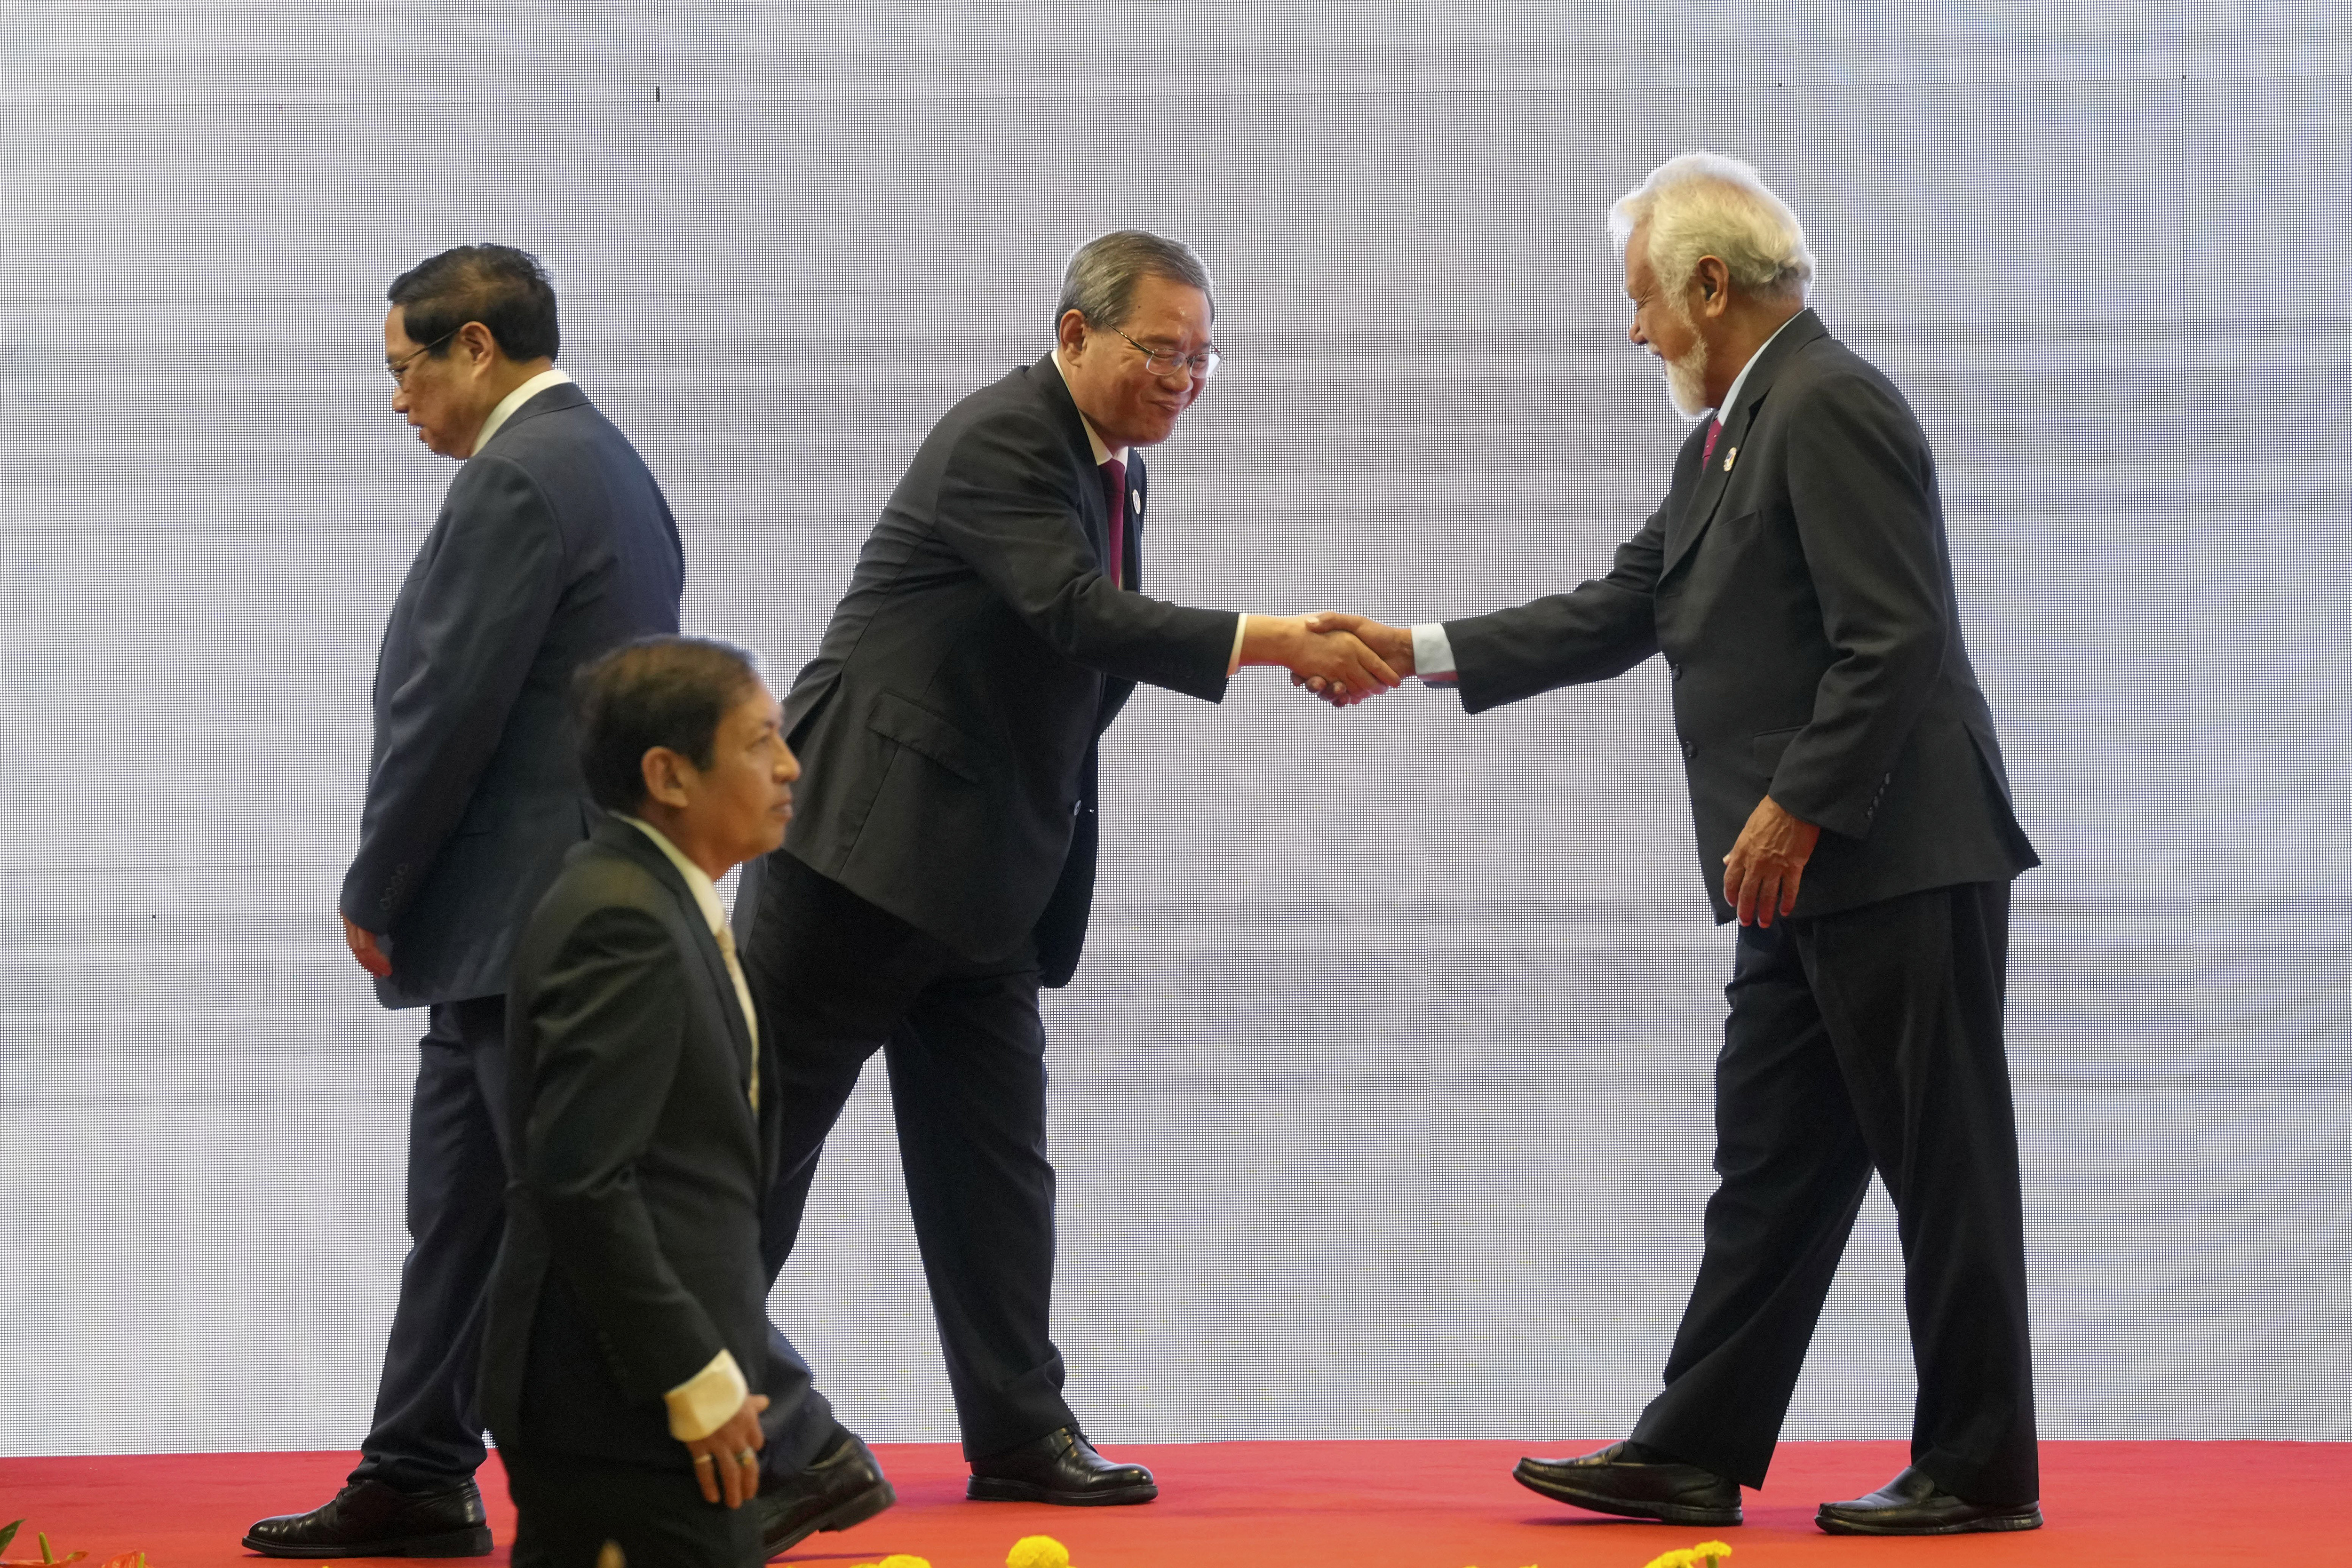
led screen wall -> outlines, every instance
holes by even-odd
[[[8,6],[0,96],[0,1452],[350,1447],[364,1429],[401,1254],[405,1096],[422,1016],[382,1013],[340,944],[332,908],[360,810],[372,658],[390,600],[452,474],[390,414],[377,333],[389,279],[447,244],[499,238],[542,255],[561,290],[567,369],[642,448],[682,521],[688,626],[751,643],[781,681],[810,654],[872,518],[928,425],[961,394],[1044,351],[1062,259],[1093,232],[1139,224],[1192,239],[1216,270],[1227,371],[1153,462],[1150,591],[1204,606],[1440,618],[1574,585],[1656,505],[1683,424],[1635,350],[1602,215],[1654,163],[1697,145],[1754,160],[1810,226],[1825,322],[1902,385],[1937,447],[1968,631],[2044,866],[2019,884],[2011,1011],[2046,1436],[2352,1438],[2352,487],[2344,258],[2352,25],[2323,5],[1342,6],[236,5]],[[1650,1395],[1696,1262],[1710,1146],[1708,1080],[1732,944],[1708,920],[1657,665],[1475,719],[1420,686],[1339,715],[1254,670],[1217,707],[1146,690],[1108,744],[1104,879],[1086,967],[1047,1006],[1063,1238],[1055,1314],[1075,1405],[1102,1441],[1303,1436],[1611,1436]],[[773,1304],[852,1425],[877,1440],[953,1435],[876,1063],[825,1158],[803,1250]],[[1899,1435],[1912,1392],[1889,1211],[1872,1201],[1790,1415],[1792,1436]]]

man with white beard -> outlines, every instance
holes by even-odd
[[[1509,610],[1410,630],[1336,616],[1311,624],[1352,631],[1395,670],[1454,686],[1472,713],[1667,658],[1702,865],[1719,923],[1740,922],[1716,1087],[1717,1190],[1705,1212],[1705,1256],[1657,1395],[1624,1441],[1572,1459],[1523,1459],[1515,1477],[1543,1495],[1592,1510],[1704,1528],[1740,1522],[1740,1486],[1761,1486],[1815,1322],[1874,1168],[1896,1208],[1918,1387],[1910,1466],[1874,1494],[1822,1506],[1816,1522],[1831,1533],[1936,1534],[2035,1529],[2041,1522],[2017,1149],[2002,1026],[2011,879],[2038,861],[2014,815],[1992,719],[1963,646],[1932,455],[1917,420],[1887,378],[1834,339],[1806,304],[1814,262],[1796,216],[1743,162],[1698,153],[1668,161],[1613,206],[1611,223],[1634,312],[1630,339],[1662,359],[1675,407],[1707,421],[1683,443],[1664,504],[1619,552],[1608,577]]]

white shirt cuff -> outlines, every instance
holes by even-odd
[[[1248,616],[1241,613],[1236,618],[1236,626],[1227,672],[1229,678],[1239,670],[1240,667]]]
[[[1425,684],[1436,686],[1454,686],[1458,680],[1453,650],[1442,623],[1417,624],[1412,627],[1415,672]]]
[[[727,1423],[743,1405],[751,1391],[730,1352],[724,1350],[691,1379],[665,1394],[670,1434],[681,1442],[691,1442],[708,1436]]]

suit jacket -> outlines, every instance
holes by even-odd
[[[509,1226],[489,1288],[480,1408],[490,1429],[519,1447],[686,1469],[690,1458],[669,1431],[664,1393],[690,1380],[725,1348],[757,1387],[764,1358],[766,1277],[760,1255],[760,1210],[782,1121],[772,1094],[756,1116],[746,1095],[755,1046],[719,950],[686,880],[637,826],[606,818],[571,854],[520,936],[509,1008],[510,1144],[516,1167],[508,1185]]]
[[[975,961],[1008,955],[1034,934],[1045,984],[1066,984],[1076,963],[1092,895],[1097,833],[1097,742],[1139,680],[1214,701],[1225,689],[1236,616],[1152,601],[1105,577],[1108,512],[1087,431],[1051,355],[964,398],[934,427],[882,511],[814,658],[800,673],[784,705],[790,742],[807,765],[784,852]],[[1130,589],[1139,583],[1141,520],[1149,486],[1141,461],[1130,460],[1126,552]]]
[[[676,525],[656,482],[627,439],[571,384],[533,395],[461,467],[399,593],[382,642],[373,689],[374,741],[359,848],[341,888],[341,911],[361,928],[387,936],[392,976],[375,983],[382,1005],[395,1008],[505,992],[515,934],[594,815],[578,772],[569,681],[579,665],[635,637],[677,630],[684,562]]]
[[[1796,914],[1822,914],[1940,885],[2010,879],[2039,861],[2014,816],[2001,750],[1962,640],[1932,454],[1919,424],[1890,381],[1833,338],[1810,310],[1792,321],[1754,361],[1708,462],[1703,426],[1681,447],[1665,503],[1618,552],[1609,576],[1519,607],[1447,624],[1465,706],[1474,713],[1568,684],[1607,679],[1664,651],[1704,874],[1719,923],[1735,917],[1721,893],[1722,861],[1761,796],[1824,829],[1803,877]]]

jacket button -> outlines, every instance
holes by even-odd
[[[1693,759],[1696,756],[1697,748],[1694,742],[1684,741],[1681,746],[1682,752],[1685,759]]]

